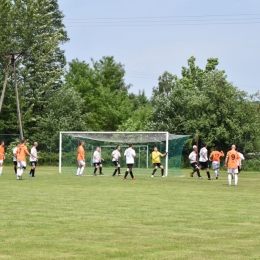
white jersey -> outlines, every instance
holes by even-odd
[[[194,151],[190,153],[189,157],[190,163],[198,162],[197,161],[197,156],[196,151],[195,153]]]
[[[16,155],[17,151],[18,148],[16,147],[14,148],[13,149],[13,161],[17,161]]]
[[[33,146],[31,149],[31,154],[35,156],[36,158],[37,156],[37,149]],[[33,157],[30,157],[30,162],[38,161],[37,160],[37,159]]]
[[[207,162],[208,160],[207,152],[208,154],[206,147],[204,147],[200,149],[200,156],[199,161],[202,162]],[[203,156],[204,154],[205,158]]]
[[[118,161],[119,157],[121,157],[121,155],[119,151],[118,150],[114,150],[112,153],[113,158],[112,161]]]
[[[100,152],[96,151],[93,153],[93,163],[99,163],[101,161],[101,157]]]
[[[238,163],[238,167],[240,165],[241,166],[242,165],[242,161],[245,160],[244,155],[242,153],[238,152],[240,160],[239,158]]]
[[[124,155],[126,158],[126,164],[134,164],[134,160],[135,154],[136,156],[135,150],[130,147],[131,148],[126,149],[124,153]]]

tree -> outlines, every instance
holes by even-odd
[[[5,21],[0,25],[4,28],[4,33],[0,34],[3,48],[0,50],[5,53],[12,51],[25,52],[17,64],[19,79],[18,83],[21,102],[23,123],[25,127],[25,134],[30,135],[38,129],[38,123],[42,117],[47,98],[52,95],[54,91],[61,87],[62,83],[62,76],[64,72],[64,67],[66,63],[64,53],[59,46],[69,40],[62,21],[63,15],[58,8],[57,0],[17,0],[13,1],[9,0],[5,0],[1,7],[5,7],[5,11],[0,13],[0,19]],[[12,82],[8,81],[10,87]],[[16,121],[12,123],[16,125]],[[8,16],[6,13],[8,10]]]
[[[228,82],[224,71],[218,71],[215,67],[218,63],[216,59],[209,59],[205,70],[202,70],[195,66],[194,59],[190,59],[189,68],[183,68],[183,77],[177,80],[177,86],[173,89],[168,97],[162,94],[153,97],[153,104],[152,121],[148,125],[153,129],[168,131],[178,134],[191,134],[193,137],[195,133],[199,134],[201,139],[206,142],[211,146],[218,146],[224,149],[228,149],[233,142],[247,151],[256,151],[260,149],[259,142],[260,124],[259,115],[259,105],[255,103],[247,93],[239,90],[229,82]],[[253,97],[259,100],[259,96],[256,95]]]
[[[51,150],[58,153],[59,135],[59,131],[87,131],[88,128],[85,122],[84,105],[84,99],[72,88],[68,88],[64,86],[55,92],[55,94],[50,97],[46,106],[44,112],[42,119],[38,123],[41,130],[36,132],[30,137],[31,141],[37,140],[41,145],[41,150]]]
[[[130,117],[132,108],[132,105],[128,96],[128,90],[131,86],[125,84],[124,79],[125,70],[121,63],[116,63],[113,57],[104,57],[98,61],[91,60],[92,64],[88,64],[84,61],[82,62],[77,59],[73,60],[69,63],[69,69],[65,77],[65,81],[67,86],[75,88],[76,91],[80,93],[85,102],[85,112],[88,114],[86,122],[90,129],[96,131],[115,131],[120,124]]]

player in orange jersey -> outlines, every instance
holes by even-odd
[[[5,159],[5,154],[4,141],[1,141],[0,146],[0,175],[2,175],[3,165],[3,163]]]
[[[231,149],[227,154],[225,162],[225,167],[229,168],[228,169],[228,181],[229,187],[231,184],[232,174],[234,174],[235,184],[236,187],[238,183],[238,167],[241,167],[240,162],[240,158],[238,153],[236,150],[236,146],[232,144]]]
[[[83,172],[85,167],[85,155],[84,146],[84,142],[80,141],[79,144],[77,154],[77,158],[78,166],[76,174],[76,176],[83,176]]]
[[[26,168],[26,154],[33,158],[37,159],[38,157],[29,153],[26,144],[26,140],[22,140],[21,144],[18,146],[17,151],[17,179],[20,180],[22,179],[22,176],[23,172]]]
[[[210,155],[209,160],[212,161],[212,167],[214,171],[216,178],[217,180],[219,176],[220,161],[221,157],[224,157],[224,155],[223,151],[219,151],[219,150],[216,146],[214,150],[215,151],[212,151]]]

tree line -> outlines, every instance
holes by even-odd
[[[153,96],[147,97],[144,90],[140,90],[138,94],[131,93],[131,84],[125,83],[125,72],[124,65],[117,61],[111,56],[105,56],[97,60],[86,58],[89,62],[77,59],[67,62],[65,54],[62,48],[62,44],[68,42],[69,38],[62,20],[64,16],[60,10],[56,0],[3,0],[0,4],[0,53],[5,54],[14,51],[23,51],[24,55],[17,61],[18,86],[24,136],[32,142],[37,140],[42,151],[58,152],[58,145],[59,131],[168,131],[175,134],[187,134],[191,136],[184,147],[186,152],[195,141],[196,135],[200,135],[200,141],[206,141],[210,147],[217,146],[226,151],[233,142],[245,152],[260,152],[260,96],[258,92],[252,95],[240,90],[228,81],[225,71],[218,70],[218,58],[208,58],[205,68],[198,68],[195,57],[190,57],[186,66],[181,67],[181,77],[177,76],[173,73],[166,71],[158,77],[158,86],[151,86]],[[19,134],[14,89],[13,69],[9,75],[2,111],[0,115],[0,134]],[[0,63],[1,67],[0,78],[1,85],[3,85],[9,59],[0,55]]]

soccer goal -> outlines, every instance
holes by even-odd
[[[84,141],[85,145],[87,169],[92,167],[92,156],[94,151],[97,146],[101,147],[102,158],[104,158],[103,167],[113,168],[111,153],[119,144],[121,148],[121,154],[122,156],[120,160],[121,168],[125,167],[124,151],[131,142],[136,152],[136,156],[134,168],[143,169],[153,169],[151,154],[155,145],[161,153],[168,152],[167,156],[160,159],[165,168],[165,176],[182,176],[181,171],[182,150],[185,142],[189,136],[187,135],[175,135],[168,132],[60,132],[59,155],[59,173],[71,173],[75,174],[75,170],[77,165],[76,159],[77,153],[77,149],[79,141]]]

